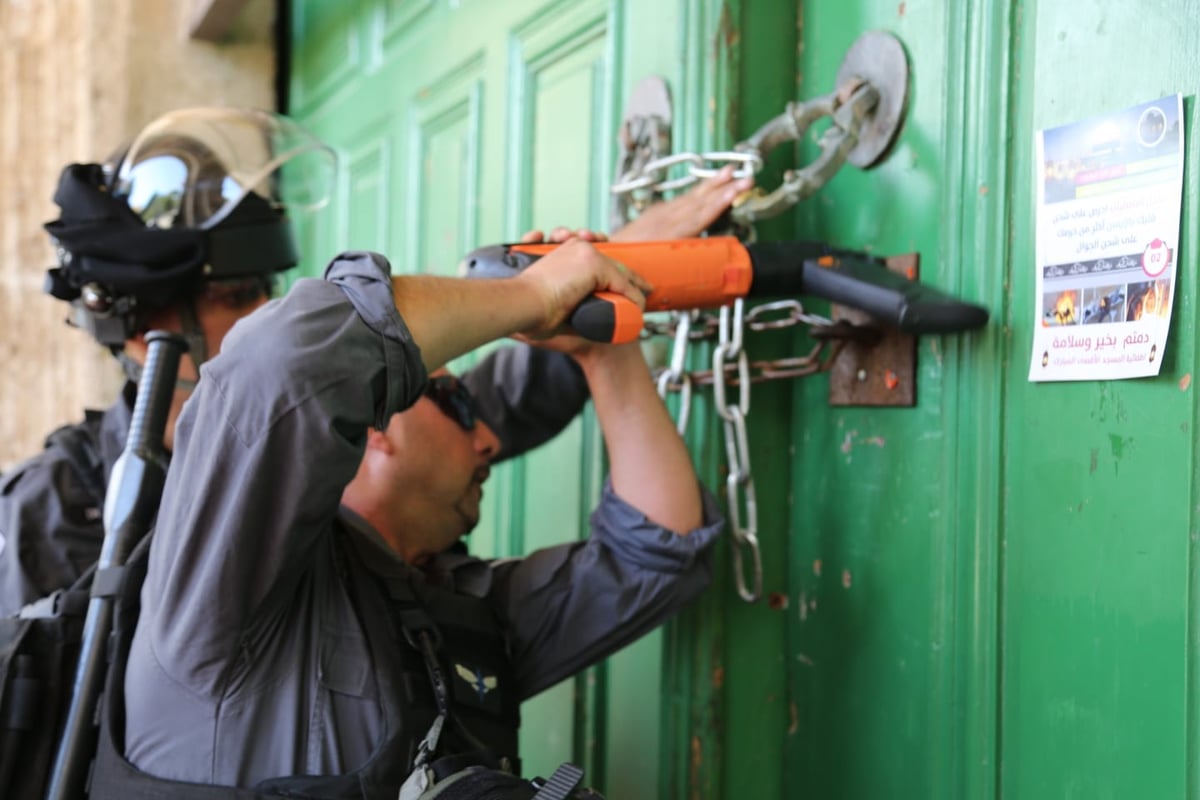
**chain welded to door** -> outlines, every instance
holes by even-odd
[[[899,42],[887,34],[866,33],[852,46],[841,68],[836,91],[808,101],[788,103],[785,110],[731,150],[670,153],[669,92],[649,81],[634,94],[658,101],[659,114],[628,115],[621,131],[625,156],[612,190],[614,230],[669,193],[684,189],[733,163],[735,178],[757,176],[769,152],[782,143],[799,140],[816,122],[827,118],[830,123],[819,139],[820,155],[804,168],[785,171],[781,184],[769,193],[758,187],[738,198],[725,218],[725,229],[709,231],[753,242],[755,222],[779,215],[820,190],[847,161],[865,169],[879,162],[899,131],[907,98],[907,62]],[[846,340],[871,333],[806,312],[797,299],[764,303],[747,311],[741,298],[714,317],[696,310],[672,313],[667,324],[647,320],[645,335],[668,334],[674,338],[669,366],[655,375],[659,394],[665,399],[670,392],[680,393],[677,427],[681,435],[686,433],[695,386],[712,385],[715,408],[723,423],[727,470],[726,499],[733,539],[733,560],[737,593],[745,602],[755,602],[762,596],[762,562],[757,533],[757,504],[747,436],[751,384],[759,381],[807,376],[828,370]],[[744,347],[744,331],[780,328],[806,324],[817,344],[806,354],[768,362],[751,362]],[[713,336],[719,340],[713,351],[711,371],[685,372],[690,344]],[[736,401],[731,401],[726,388],[737,387]],[[661,111],[664,96],[668,111]],[[748,578],[745,560],[751,561]]]

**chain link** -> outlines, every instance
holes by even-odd
[[[804,377],[828,371],[844,344],[844,338],[828,342],[820,342],[813,346],[807,354],[771,360],[748,361],[749,382],[753,385],[769,381]],[[716,374],[712,369],[687,372],[677,379],[672,376],[664,368],[654,372],[660,395],[665,397],[667,392],[683,392],[686,383],[689,400],[695,389],[714,386],[716,382]],[[723,382],[729,386],[738,386],[742,378],[736,363],[723,365]]]
[[[649,160],[638,168],[622,175],[611,187],[612,194],[627,194],[637,191],[645,191],[658,194],[685,188],[703,179],[716,175],[723,166],[732,163],[741,165],[734,172],[735,177],[754,177],[762,168],[762,157],[755,153],[727,151],[716,151],[703,153],[681,152]],[[686,172],[683,176],[668,177],[669,171],[679,165],[686,165]]]
[[[761,555],[757,538],[757,501],[751,469],[746,422],[750,408],[750,381],[748,357],[743,347],[744,301],[740,297],[730,306],[723,306],[720,311],[719,342],[713,353],[713,374],[723,374],[730,364],[736,369],[738,391],[736,404],[729,402],[724,379],[713,383],[715,409],[723,421],[727,468],[726,487],[727,503],[733,537],[733,555],[736,586],[739,595],[745,602],[755,602],[761,597],[762,583]],[[747,552],[751,560],[751,577],[748,584],[743,558]]]
[[[807,312],[799,300],[789,299],[759,304],[745,313],[745,326],[753,331],[773,330],[803,325],[822,329],[835,327],[834,323],[826,317]],[[716,340],[720,325],[718,313],[704,312],[694,309],[689,312],[674,312],[666,321],[646,318],[642,335],[643,339],[658,336],[676,337],[679,318],[682,313],[689,314],[689,330],[688,337],[690,341]],[[774,320],[770,315],[779,315]]]
[[[865,121],[881,99],[874,86],[856,79],[841,86],[838,90],[809,101],[788,103],[785,111],[729,150],[702,152],[681,152],[628,162],[610,190],[626,214],[631,208],[640,211],[667,192],[680,190],[717,173],[727,164],[740,164],[733,174],[739,178],[751,178],[759,173],[769,152],[782,143],[800,139],[818,119],[829,118],[829,126],[818,141],[821,151],[814,162],[803,168],[787,170],[780,185],[768,193],[758,188],[732,208],[731,221],[735,228],[745,229],[761,219],[777,216],[813,194],[832,179],[857,144]],[[671,169],[685,166],[684,175],[670,176]]]
[[[871,85],[858,81],[850,81],[834,93],[803,103],[789,103],[783,114],[767,123],[748,139],[737,145],[735,149],[763,156],[780,143],[791,140],[799,140],[816,121],[829,116],[830,124],[817,142],[821,152],[814,161],[800,169],[785,171],[781,185],[769,192],[757,189],[731,210],[733,224],[744,226],[779,215],[815,193],[832,179],[859,141],[860,133],[866,118],[879,102],[879,94]]]
[[[811,326],[829,326],[833,324],[828,318],[806,312],[801,302],[794,299],[788,299],[760,304],[747,313],[745,319],[746,326],[755,331],[779,329],[803,324]],[[785,311],[787,315],[771,320],[770,315]]]
[[[690,413],[693,383],[691,375],[685,371],[691,321],[699,312],[683,312],[677,314],[675,336],[670,364],[656,379],[658,395],[665,400],[669,391],[680,391],[679,416],[675,424],[681,437],[686,434]]]
[[[879,103],[879,92],[869,84],[856,79],[849,81],[834,92],[805,102],[789,102],[782,114],[770,120],[731,151],[687,152],[660,155],[652,147],[659,140],[646,132],[639,141],[642,158],[628,160],[610,190],[625,216],[632,209],[639,212],[667,192],[681,189],[715,174],[726,164],[739,164],[733,175],[739,178],[756,176],[762,169],[767,154],[782,142],[799,140],[815,122],[828,116],[830,124],[818,141],[821,152],[812,163],[800,169],[786,171],[781,185],[770,193],[758,188],[735,205],[731,212],[731,222],[737,229],[746,229],[757,221],[778,215],[815,193],[836,174],[858,142],[865,120]],[[686,167],[683,175],[670,176],[672,169],[682,165]]]

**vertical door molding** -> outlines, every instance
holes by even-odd
[[[953,584],[937,594],[949,600],[941,609],[937,627],[947,633],[950,658],[937,662],[944,673],[931,681],[931,689],[944,688],[952,702],[931,701],[930,781],[937,798],[991,800],[999,796],[999,749],[1001,541],[1003,506],[1001,496],[1005,436],[1003,371],[979,369],[978,365],[1003,364],[1004,332],[1008,324],[1009,232],[1011,181],[1008,143],[1012,122],[1012,20],[1016,5],[1004,0],[976,0],[947,7],[946,25],[948,89],[942,141],[946,191],[942,193],[941,258],[923,261],[924,278],[991,309],[991,325],[971,335],[942,337],[944,378],[945,460],[955,480],[944,482],[944,561],[938,573]]]
[[[596,0],[581,2],[553,0],[512,28],[509,43],[508,174],[506,178],[506,229],[515,234],[528,228],[532,222],[530,201],[533,189],[534,160],[529,156],[539,143],[535,141],[538,121],[539,82],[559,68],[576,69],[583,65],[568,63],[578,58],[589,59],[589,46],[601,45],[599,60],[590,62],[592,72],[592,129],[588,131],[592,146],[591,152],[609,153],[607,123],[613,119],[612,96],[616,82],[611,74],[614,64],[611,20],[607,3]],[[588,167],[588,178],[595,178],[594,167]]]
[[[405,169],[408,210],[406,216],[405,254],[408,268],[418,272],[447,274],[454,269],[459,257],[475,246],[478,228],[480,153],[482,145],[483,52],[475,52],[415,92],[408,102],[408,162]],[[431,216],[427,211],[436,202],[441,207],[455,209],[453,238],[432,236],[426,228]],[[433,255],[428,251],[431,244],[441,245],[447,251]],[[443,168],[457,178],[449,183],[443,180]],[[444,225],[445,214],[435,214]],[[434,161],[439,151],[444,158]]]

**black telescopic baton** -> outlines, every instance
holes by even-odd
[[[124,450],[114,466],[105,499],[103,540],[82,635],[80,654],[72,689],[72,696],[50,777],[46,800],[77,800],[83,796],[96,741],[96,707],[106,672],[106,654],[112,623],[113,604],[128,555],[149,530],[156,516],[166,475],[164,432],[172,401],[180,358],[188,346],[181,335],[157,330],[147,335],[148,351]]]

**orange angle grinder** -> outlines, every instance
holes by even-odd
[[[646,312],[720,307],[742,297],[814,296],[864,311],[881,322],[911,334],[958,332],[982,327],[988,321],[989,311],[887,270],[882,259],[813,242],[769,242],[744,244],[732,236],[645,242],[599,242],[593,246],[649,281],[653,288],[646,299]],[[601,291],[579,305],[570,316],[571,326],[581,335],[594,341],[620,343],[637,339],[643,327],[642,310],[622,295]],[[559,245],[555,243],[540,244],[505,244],[482,247],[472,252],[461,262],[460,273],[469,278],[510,278]]]

